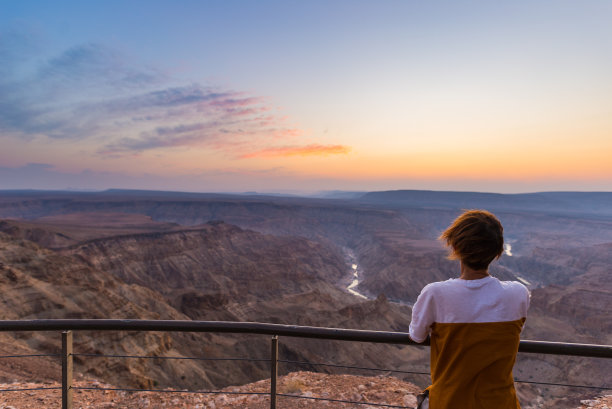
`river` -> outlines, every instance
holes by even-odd
[[[515,255],[512,252],[512,243],[516,243],[516,239],[508,239],[504,245],[503,244],[504,252],[503,250],[504,255],[510,256],[511,257]],[[517,272],[510,269],[515,275],[518,281],[519,281],[523,284],[529,287],[532,286],[531,282],[530,282],[524,278],[518,275]]]
[[[363,299],[372,299],[356,290],[359,284],[360,272],[356,257],[353,251],[349,249],[345,248],[345,254],[347,259],[351,266],[351,277],[352,279],[350,283],[346,288],[347,291],[352,294]]]
[[[360,271],[355,254],[351,249],[344,248],[346,258],[351,267],[351,279],[350,283],[346,288],[347,291],[352,294],[363,299],[370,300],[373,298],[360,293],[357,288],[360,282]],[[516,242],[516,240],[508,240],[503,246],[505,255],[511,257],[513,256],[512,249],[512,243]],[[515,275],[518,280],[527,286],[531,286],[530,282],[522,277],[518,276],[515,271]],[[404,302],[400,302],[400,304],[412,306],[412,303]]]

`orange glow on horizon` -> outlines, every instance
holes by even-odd
[[[245,159],[261,157],[280,157],[303,156],[324,156],[346,154],[352,151],[350,147],[342,145],[328,145],[310,144],[312,145],[300,146],[291,146],[271,148],[264,149],[251,153],[245,154],[240,156],[241,159]]]
[[[324,178],[333,178],[353,180],[401,179],[446,180],[495,180],[520,181],[553,180],[609,179],[612,174],[612,164],[609,160],[608,151],[602,150],[597,151],[580,147],[573,150],[559,147],[553,147],[549,149],[529,149],[509,148],[496,152],[484,147],[480,152],[474,149],[470,152],[443,150],[432,152],[378,155],[373,155],[362,152],[354,152],[350,155],[334,158],[310,158],[306,160],[293,160],[287,166],[301,174]]]

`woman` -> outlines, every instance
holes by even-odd
[[[435,409],[520,409],[514,386],[512,371],[518,349],[519,339],[529,304],[529,291],[519,282],[501,281],[489,275],[488,268],[490,263],[501,256],[503,249],[503,229],[501,223],[492,213],[481,210],[472,210],[462,213],[439,237],[451,248],[450,258],[460,260],[460,278],[429,284],[423,288],[413,308],[409,336],[416,342],[424,342],[429,334],[431,341],[431,371],[432,385],[425,390],[429,395],[421,407]]]

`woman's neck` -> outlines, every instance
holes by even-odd
[[[460,279],[468,280],[472,280],[481,279],[489,276],[488,268],[477,270],[473,269],[469,267],[463,263],[461,263],[461,272]]]

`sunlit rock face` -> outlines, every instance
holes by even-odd
[[[296,237],[278,237],[241,229],[224,223],[214,223],[197,228],[173,232],[128,235],[94,240],[63,250],[62,253],[77,256],[95,267],[127,282],[154,288],[163,293],[168,293],[182,289],[195,289],[211,294],[224,293],[232,297],[243,296],[245,302],[280,295],[313,290],[323,282],[335,283],[345,274],[346,268],[341,255],[317,243]]]
[[[160,295],[142,287],[129,285],[78,260],[43,249],[31,242],[12,238],[0,232],[0,297],[3,307],[0,313],[3,319],[68,318],[132,318],[155,319],[164,316],[174,319],[186,318],[165,303]],[[103,350],[109,353],[164,354],[171,348],[171,340],[166,334],[152,333],[141,333],[126,337],[118,333],[110,334],[78,333],[75,337],[75,347],[85,354]],[[162,373],[158,370],[150,370],[140,363],[97,362],[93,360],[81,361],[77,359],[82,371],[108,374],[112,370],[119,369],[116,379],[140,385],[151,385],[155,376]],[[17,348],[52,353],[57,353],[60,347],[59,333],[15,333],[13,339],[4,337],[3,349],[10,350],[16,342]],[[30,360],[21,361],[23,372],[38,376],[37,363]],[[42,372],[42,377],[53,377],[52,370]],[[19,378],[19,370],[9,375]],[[57,366],[57,362],[51,362],[51,367]]]

